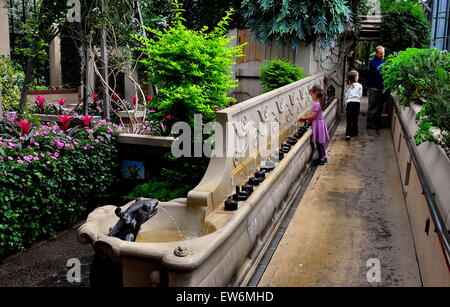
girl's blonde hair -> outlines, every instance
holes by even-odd
[[[325,92],[321,86],[319,85],[314,85],[309,92],[311,93],[315,93],[320,102],[323,111],[326,107],[325,96],[326,98]]]
[[[352,88],[354,87],[354,83],[358,82],[356,81],[357,77],[359,77],[359,75],[358,71],[354,70],[352,70],[348,73],[347,78],[347,82],[346,80],[347,87],[353,86],[352,87]]]

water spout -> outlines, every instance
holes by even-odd
[[[108,236],[115,237],[127,241],[134,242],[141,227],[141,226],[151,218],[156,215],[158,208],[159,201],[155,199],[138,198],[133,205],[132,205],[123,213],[120,208],[116,208],[115,213],[119,220],[114,227],[109,230]]]

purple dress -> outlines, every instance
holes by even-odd
[[[318,112],[317,117],[313,120],[312,121],[312,129],[313,133],[312,135],[311,142],[316,143],[320,143],[324,144],[330,141],[329,133],[328,132],[327,125],[324,119],[323,118],[323,111],[320,102],[315,102],[312,108],[312,112]]]

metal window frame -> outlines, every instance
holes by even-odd
[[[434,34],[432,38],[433,42],[433,46],[436,40],[441,39],[443,40],[443,44],[442,49],[445,50],[449,50],[450,46],[450,22],[449,18],[450,14],[450,0],[433,0],[431,4],[432,11],[430,20],[431,26],[434,19],[435,21],[434,30]],[[437,32],[438,24],[438,20],[442,18],[438,15],[445,13],[444,20],[444,36],[436,36]],[[444,11],[440,11],[441,1],[446,1],[446,6]],[[435,2],[436,4],[436,10],[435,7]]]

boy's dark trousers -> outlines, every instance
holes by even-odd
[[[359,131],[358,130],[358,119],[360,111],[360,102],[356,102],[352,101],[347,103],[346,112],[347,125],[346,128],[346,134],[344,135],[354,137],[358,135]]]
[[[381,128],[381,120],[384,107],[384,104],[387,99],[385,94],[381,90],[373,89],[372,88],[368,90],[368,99],[367,124],[367,129],[377,129]]]

